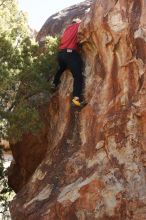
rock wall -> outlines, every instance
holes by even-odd
[[[80,36],[80,40],[83,44],[83,49],[85,56],[85,84],[84,95],[88,104],[80,111],[70,107],[70,96],[72,88],[72,75],[66,72],[63,76],[59,91],[54,94],[49,104],[46,113],[48,120],[46,138],[43,143],[47,146],[44,158],[29,180],[19,192],[11,203],[10,208],[13,220],[107,220],[146,220],[146,108],[146,82],[145,78],[146,72],[146,0],[96,0],[93,4],[92,9],[84,19],[79,30]]]

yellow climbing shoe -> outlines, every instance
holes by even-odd
[[[79,99],[74,98],[73,97],[72,102],[75,106],[81,106],[81,104],[79,100]]]

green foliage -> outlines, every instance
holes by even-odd
[[[5,167],[4,166],[4,159],[2,153],[2,149],[0,146],[0,218],[5,219],[9,219],[9,213],[8,208],[9,202],[11,198],[12,194],[12,190],[9,187],[7,181],[7,177],[6,173],[7,171]]]
[[[48,96],[50,92],[49,88],[49,83],[46,79],[50,78],[50,81],[56,69],[56,55],[58,42],[57,38],[53,38],[49,37],[46,42],[41,52],[38,45],[30,40],[29,38],[25,38],[21,45],[21,52],[19,56],[19,61],[14,65],[13,70],[14,74],[10,74],[10,70],[6,79],[5,77],[3,83],[3,89],[5,85],[3,97],[3,102],[5,106],[6,111],[3,111],[3,119],[6,119],[8,121],[7,126],[7,134],[10,140],[16,140],[20,139],[23,133],[33,132],[37,132],[40,128],[42,126],[37,109],[40,104],[39,94],[44,94]],[[35,102],[33,101],[35,98]]]
[[[0,70],[0,133],[1,137],[6,138],[10,140],[16,141],[20,139],[23,133],[30,132],[36,132],[40,128],[41,124],[38,112],[39,98],[39,94],[49,94],[49,83],[47,79],[51,80],[52,76],[56,70],[56,56],[58,44],[58,39],[56,38],[48,37],[41,48],[38,44],[29,37],[29,30],[27,24],[26,19],[23,13],[18,10],[17,4],[15,0],[10,1],[6,0],[4,1],[0,0],[0,13],[1,17],[0,28],[0,59],[1,63]],[[31,101],[35,98],[35,102]]]
[[[28,27],[26,17],[19,9],[18,7],[17,0],[0,0],[0,35],[6,35],[8,39],[9,38],[15,42],[16,40],[16,38],[21,41],[22,38],[28,35]]]

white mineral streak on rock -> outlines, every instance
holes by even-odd
[[[81,220],[84,219],[82,220],[86,219],[86,218],[85,214],[83,210],[78,210],[76,213],[77,218],[80,220],[81,218]]]
[[[24,205],[25,208],[29,206],[33,203],[37,201],[38,201],[38,202],[46,199],[49,198],[50,195],[52,191],[52,187],[49,183],[40,193],[39,191],[39,194],[32,199],[32,200],[25,204]]]
[[[84,11],[87,13],[91,12],[90,11],[90,8],[89,8]]]
[[[137,38],[142,38],[146,43],[146,28],[142,27],[140,27],[136,32],[135,30],[134,36],[135,40]]]
[[[133,103],[133,106],[138,107],[140,108],[142,105],[141,100],[137,100],[139,101]]]
[[[99,150],[96,155],[90,160],[86,160],[87,166],[87,168],[90,168],[96,165],[100,165],[104,163],[105,158],[107,157],[106,153],[102,148],[100,152]]]
[[[108,148],[109,154],[110,156],[114,155],[115,158],[117,158],[119,164],[130,163],[133,161],[133,156],[134,150],[130,144],[127,144],[126,148],[124,145],[121,149],[116,148],[118,147],[117,146],[115,139],[115,136],[110,136],[108,139]]]
[[[66,200],[71,200],[69,201],[73,202],[79,198],[80,196],[79,192],[78,194],[78,188],[79,190],[78,186],[83,180],[83,178],[79,178],[77,181],[63,188],[62,191],[58,197],[57,201],[61,203]]]
[[[123,190],[122,184],[119,184],[118,181],[115,185],[115,182],[111,187],[107,187],[105,191],[104,190],[102,194],[103,198],[105,207],[105,212],[103,213],[108,213],[109,217],[110,216],[114,215],[115,209],[117,205],[116,195]]]
[[[122,106],[126,106],[128,104],[129,98],[128,93],[129,87],[128,82],[126,79],[123,83],[123,93],[121,94],[120,101]]]
[[[84,180],[82,179],[84,178],[80,178],[75,182],[63,188],[61,193],[59,195],[57,201],[61,203],[65,201],[70,200],[71,202],[75,202],[80,196],[79,191],[82,187],[88,184],[99,176],[97,175],[99,174],[95,173],[90,177],[89,177]]]
[[[32,178],[32,182],[35,182],[37,180],[43,180],[46,174],[46,172],[42,172],[40,168],[38,168],[35,172]]]
[[[101,141],[97,143],[96,148],[98,150],[104,147],[105,142],[106,141],[102,140]]]
[[[64,16],[68,13],[63,10],[62,11],[57,14],[57,15],[52,17],[53,20],[56,19],[54,20],[59,19],[60,20],[62,16]]]
[[[127,27],[127,22],[123,21],[122,18],[121,14],[120,12],[116,12],[114,13],[110,13],[108,17],[108,23],[111,29],[116,32],[120,32],[121,31]]]

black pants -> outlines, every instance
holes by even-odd
[[[59,69],[58,70],[54,78],[54,79],[53,83],[57,86],[60,82],[60,78],[63,72],[67,69],[69,69],[70,70],[72,74],[74,79],[73,88],[73,97],[75,96],[80,97],[82,92],[83,81],[82,68],[82,61],[81,57],[77,51],[73,50],[71,51],[73,52],[67,52],[67,50],[61,50],[58,54]]]

